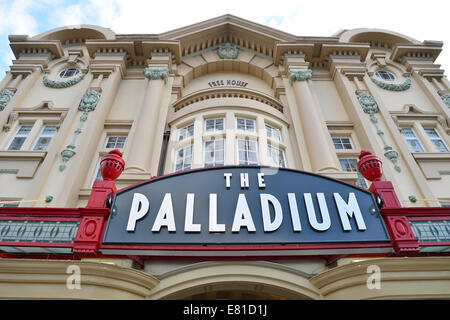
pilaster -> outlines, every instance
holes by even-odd
[[[47,161],[51,161],[51,168],[45,170],[41,167],[42,175],[50,170],[50,177],[38,176],[38,181],[51,181],[51,185],[46,184],[36,189],[43,194],[50,194],[54,195],[53,206],[75,206],[78,201],[78,195],[85,178],[85,173],[82,168],[88,167],[92,158],[96,156],[96,148],[104,129],[104,123],[108,115],[118,89],[121,79],[120,66],[114,65],[107,66],[111,72],[102,76],[100,79],[92,79],[82,97],[78,107],[68,120],[70,125],[66,130],[67,134],[58,146],[58,153]],[[36,198],[40,195],[34,195]]]
[[[171,60],[170,56],[154,55],[148,62],[148,67],[143,71],[148,82],[144,102],[137,112],[133,126],[133,136],[131,142],[130,152],[127,158],[127,166],[125,170],[125,174],[149,174],[153,176],[157,174],[157,170],[159,159],[159,153],[161,146],[166,118],[167,116],[172,91],[171,86],[173,81],[173,77],[168,78],[171,71]]]
[[[309,64],[301,57],[290,58],[286,57],[285,61],[286,69],[289,79],[290,84],[293,89],[298,107],[298,115],[302,124],[303,132],[310,156],[312,169],[313,172],[323,173],[340,171],[338,163],[337,157],[333,151],[333,148],[324,119],[322,119],[318,106],[312,94],[309,82],[312,76],[312,70],[307,68]]]

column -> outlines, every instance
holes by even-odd
[[[258,136],[258,144],[259,154],[260,164],[263,165],[269,165],[268,153],[267,138],[264,119],[262,116],[258,115],[256,121],[257,130]],[[274,146],[277,147],[279,146]]]
[[[319,107],[316,103],[312,94],[308,81],[312,76],[312,71],[308,69],[301,70],[289,70],[289,79],[290,83],[294,89],[296,101],[298,106],[298,112],[304,131],[304,135],[311,161],[312,170],[315,172],[338,172],[337,158],[334,151],[325,123],[320,114]]]
[[[193,142],[192,165],[192,169],[204,167],[203,166],[203,151],[202,153],[203,147],[203,118],[200,114],[195,117],[194,126],[194,137]]]
[[[236,145],[235,138],[236,140],[235,131],[235,125],[236,127],[234,113],[230,111],[229,110],[226,114],[225,125],[226,131],[225,154],[225,165],[235,165],[237,164],[236,153]]]
[[[135,117],[134,132],[131,143],[130,152],[127,158],[125,171],[137,173],[149,173],[156,176],[156,172],[149,172],[153,153],[157,152],[159,155],[160,151],[155,149],[157,139],[161,138],[156,130],[161,112],[161,101],[162,93],[168,81],[168,68],[159,66],[150,65],[145,71],[145,76],[148,82],[145,96],[143,104]]]

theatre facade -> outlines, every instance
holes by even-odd
[[[226,15],[160,34],[119,34],[101,26],[85,25],[57,28],[35,36],[11,35],[9,40],[15,59],[0,84],[0,299],[235,299],[450,299],[450,83],[436,60],[444,44],[439,41],[420,41],[393,31],[377,29],[343,30],[329,37],[294,35],[230,15]]]

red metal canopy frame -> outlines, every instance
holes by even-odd
[[[402,207],[390,181],[379,181],[382,174],[381,162],[375,155],[362,151],[358,165],[359,169],[364,176],[373,182],[369,189],[377,198],[381,198],[383,203],[380,211],[392,241],[380,243],[338,244],[334,243],[326,244],[247,245],[149,245],[145,246],[125,245],[106,245],[101,243],[110,211],[107,204],[117,189],[113,180],[117,178],[123,170],[124,163],[119,150],[114,150],[102,159],[101,166],[103,181],[95,181],[87,206],[83,208],[70,208],[4,207],[0,208],[0,222],[17,223],[70,223],[77,227],[75,235],[71,241],[25,241],[17,240],[0,241],[0,257],[4,258],[13,257],[64,259],[80,259],[84,257],[131,257],[142,266],[145,259],[190,260],[259,260],[321,258],[333,261],[338,257],[347,256],[414,256],[449,255],[450,240],[436,241],[419,239],[412,229],[413,224],[436,222],[450,223],[450,208],[440,207]],[[6,224],[0,228],[0,240],[4,237]],[[15,230],[17,234],[24,233],[25,228]],[[43,230],[36,228],[34,232],[38,233]],[[430,233],[438,232],[430,228]]]

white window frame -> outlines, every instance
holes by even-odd
[[[357,165],[358,161],[358,159],[357,158],[345,157],[341,157],[338,159],[341,167],[341,170],[344,172],[356,172],[358,176],[358,178],[356,182],[356,185],[362,188],[366,189],[368,188],[370,184],[362,175],[358,169]],[[341,162],[341,160],[347,160],[355,161],[355,170],[349,171],[345,170]],[[362,186],[357,182],[364,182],[364,186]]]
[[[103,181],[103,177],[101,176],[100,169],[100,163],[102,159],[102,157],[99,157],[98,161],[97,159],[97,163],[94,171],[94,175],[91,182],[90,186],[92,187],[95,181],[100,180],[98,181]],[[100,175],[101,179],[97,179],[97,176]]]
[[[21,124],[23,125],[19,125],[19,127],[14,135],[10,140],[6,148],[6,150],[11,151],[20,151],[27,138],[31,132],[33,125],[27,124]],[[25,139],[19,149],[11,150],[9,150],[10,147],[16,137],[24,137]],[[20,136],[19,133],[19,132],[23,126],[24,128],[25,126],[29,126],[30,128],[26,135],[21,134]]]
[[[177,142],[182,141],[194,136],[195,132],[195,127],[193,122],[192,124],[190,124],[178,129],[177,131],[178,135]],[[189,135],[189,128],[192,127],[192,135]],[[206,130],[206,127],[205,128]]]
[[[437,152],[449,152],[449,149],[443,138],[440,135],[437,129],[433,127],[426,127],[422,128],[424,129],[426,135],[431,142],[433,146]],[[447,150],[448,151],[439,151],[433,142],[433,141],[437,141],[438,139],[444,146]],[[432,137],[428,134],[427,130],[428,130],[431,129],[436,133],[437,137]]]
[[[396,77],[395,76],[392,72],[385,70],[379,70],[375,72],[375,75],[380,79],[386,81],[395,81]],[[386,79],[379,75],[381,72],[386,73],[388,76],[389,74],[389,79]]]
[[[242,139],[238,138],[236,142],[236,148],[237,152],[236,154],[237,160],[237,164],[240,165],[241,165],[239,157],[239,141],[248,141],[254,143],[255,146],[256,160],[257,158],[256,163],[252,163],[242,164],[243,165],[259,165],[259,154],[258,145],[258,141],[253,139]],[[247,160],[248,158],[248,150],[249,149],[245,150],[247,154]]]
[[[81,71],[77,68],[66,68],[62,70],[58,73],[58,76],[61,78],[63,78],[65,79],[73,77],[79,74],[80,72]],[[75,74],[69,76],[65,76],[66,74],[69,70],[76,70]]]
[[[282,138],[281,129],[280,129],[269,124],[265,123],[266,136],[271,139],[277,141],[282,142]],[[274,136],[273,132],[277,132],[278,136],[279,137]],[[270,131],[270,135],[269,133]]]
[[[55,125],[44,125],[41,130],[33,145],[32,150],[37,150],[35,149],[38,143],[40,138],[50,138],[50,140],[45,149],[39,150],[37,151],[43,151],[47,150],[48,146],[50,145],[51,141],[56,133],[57,133],[57,126]],[[55,131],[50,135],[48,134],[44,134],[45,128],[48,127],[55,127]]]
[[[350,136],[332,136],[332,142],[335,149],[336,150],[340,151],[343,150],[353,150],[354,148],[354,144]],[[351,148],[345,148],[340,149],[336,148],[336,145],[333,139],[340,139],[340,144],[344,147],[344,142],[343,144],[342,139],[348,139],[350,144]]]
[[[407,144],[410,151],[411,152],[425,152],[425,149],[422,144],[418,136],[412,127],[401,127],[400,130],[400,132],[406,143]],[[414,151],[412,150],[410,144],[409,146],[408,140],[416,140],[422,151]],[[404,133],[403,135],[403,130],[406,129],[410,129],[412,132],[414,136],[414,138],[405,137]]]
[[[217,166],[223,166],[225,163],[225,157],[226,153],[225,152],[226,144],[226,140],[224,139],[215,139],[213,140],[207,140],[203,141],[203,167],[206,167],[206,144],[209,142],[213,142],[213,149],[214,153],[213,158],[213,165],[208,166],[208,167]],[[217,164],[216,153],[216,145],[218,141],[222,141],[223,147],[223,159],[219,161],[223,163],[221,164]]]
[[[268,156],[271,162],[271,166],[276,167],[286,168],[287,166],[285,151],[284,149],[280,148],[278,148],[270,144],[268,144],[267,148],[268,152]],[[275,162],[272,156],[271,150],[277,153],[279,158],[280,154],[282,155],[282,161],[284,165],[282,167],[279,163],[276,165],[273,163]]]
[[[256,132],[256,120],[254,119],[242,117],[236,117],[236,130],[247,132],[257,133]],[[238,121],[240,120],[244,120],[244,129],[239,129],[238,126]],[[247,127],[247,122],[251,122],[253,125],[253,129],[251,130],[250,131]]]
[[[125,135],[116,135],[110,134],[112,135],[107,135],[105,141],[104,145],[104,149],[123,149],[125,147],[126,139],[127,141],[127,136]],[[117,138],[122,137],[126,138],[125,139],[123,143],[123,147],[119,148],[117,146],[117,139],[114,143],[115,146],[113,147],[107,147],[108,143],[110,138],[114,138],[113,137]]]
[[[225,120],[227,120],[223,117],[217,117],[215,118],[208,118],[204,120],[204,133],[208,133],[221,132],[225,130],[226,126]],[[207,125],[208,121],[214,121],[214,129],[212,130],[207,131]],[[218,130],[217,127],[217,120],[222,120],[223,124],[223,129]]]
[[[173,167],[173,172],[179,172],[192,169],[193,163],[193,144],[189,144],[185,146],[177,149],[176,151],[175,149],[175,159]],[[191,158],[190,166],[189,168],[185,168],[185,161],[187,157],[186,156],[186,150],[189,148],[191,148],[191,154],[190,158]],[[178,155],[180,150],[183,150],[183,158],[181,164],[182,162],[182,168],[179,170],[177,170]]]

